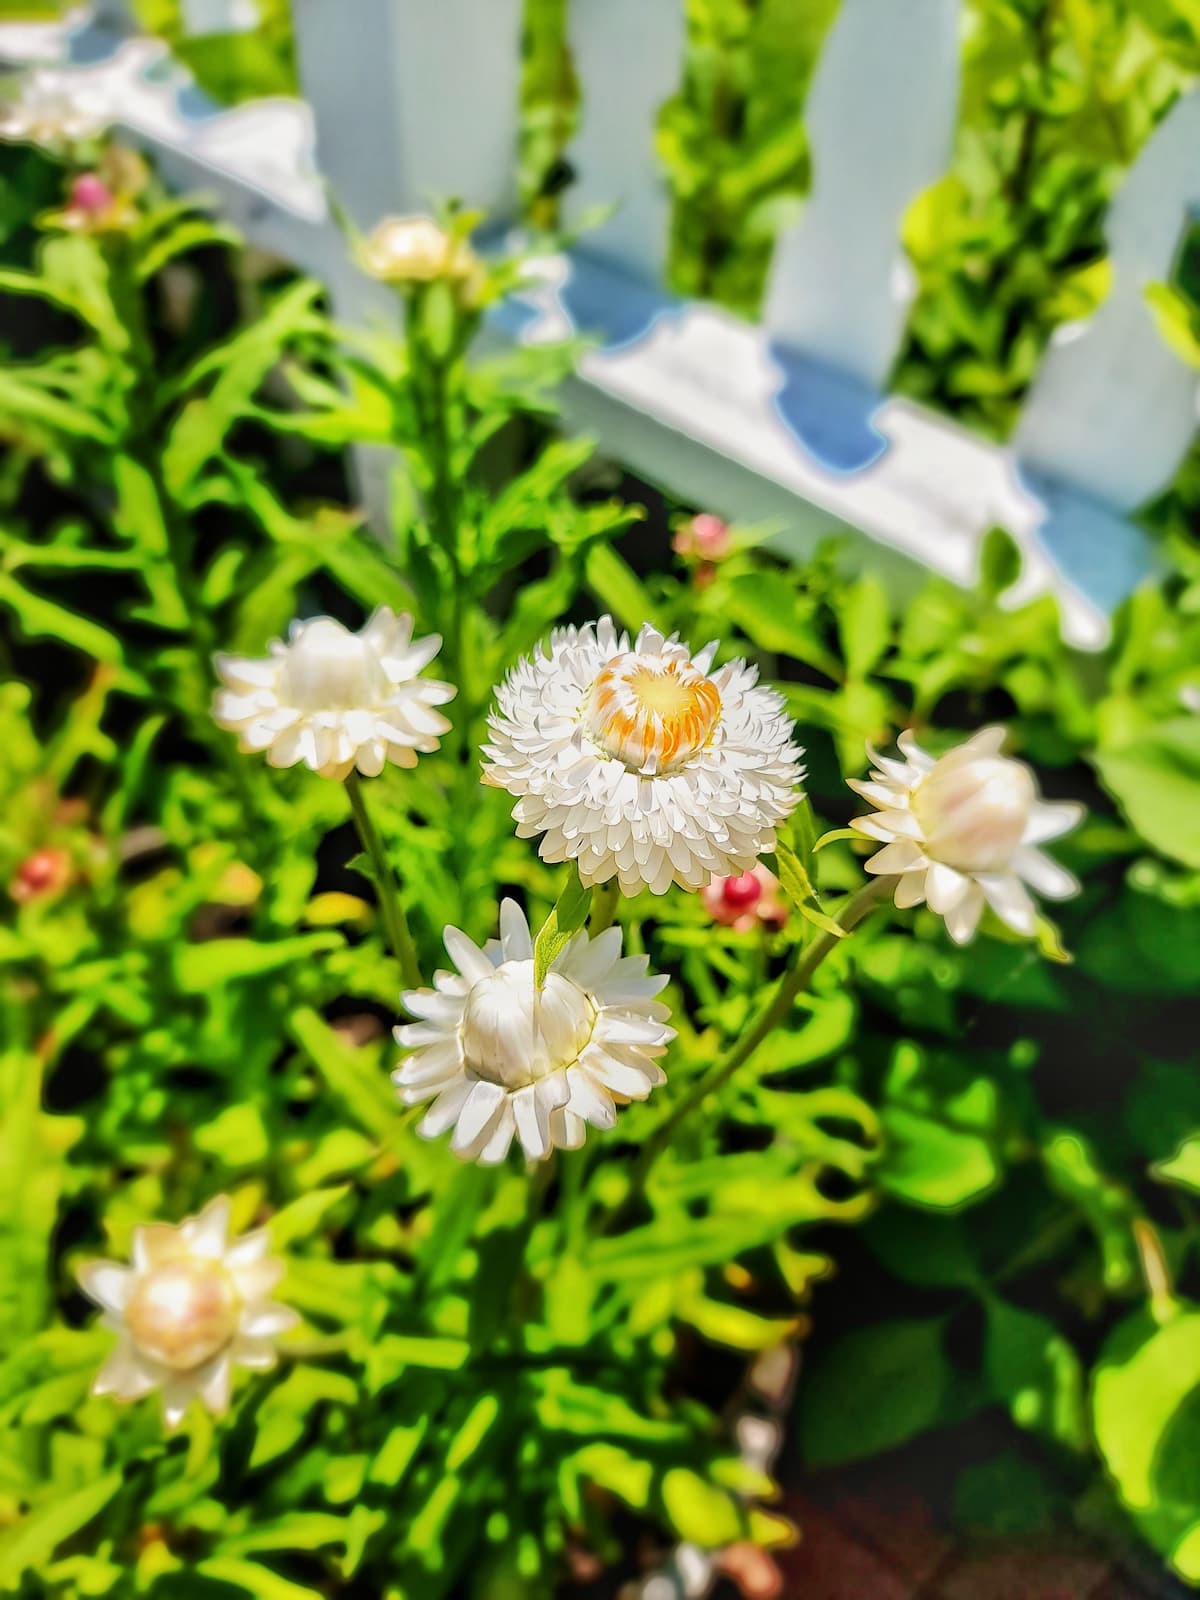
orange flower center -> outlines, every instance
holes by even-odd
[[[654,773],[684,762],[708,742],[720,716],[721,702],[717,687],[689,662],[649,658],[632,653],[616,656],[605,665],[593,684],[587,711],[587,729],[604,751],[635,771]]]

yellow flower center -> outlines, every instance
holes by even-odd
[[[719,719],[722,704],[716,686],[690,662],[649,658],[632,653],[615,657],[606,664],[593,683],[587,711],[588,730],[606,753],[620,760],[633,770],[652,773],[682,763],[706,745]]]
[[[242,1304],[232,1279],[220,1261],[187,1255],[162,1263],[145,1274],[132,1293],[125,1310],[126,1327],[139,1350],[173,1370],[186,1371],[202,1365],[228,1344],[237,1331]]]

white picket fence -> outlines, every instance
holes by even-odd
[[[1027,566],[1012,601],[1051,589],[1061,601],[1066,636],[1085,648],[1104,642],[1111,610],[1153,567],[1152,546],[1128,516],[1170,481],[1197,430],[1196,377],[1157,336],[1143,291],[1170,275],[1189,211],[1200,205],[1200,89],[1173,106],[1126,179],[1107,220],[1114,286],[1092,320],[1060,329],[1040,369],[1010,448],[997,446],[883,389],[904,335],[913,281],[899,241],[906,206],[948,166],[958,97],[960,0],[843,0],[803,108],[812,154],[814,185],[798,226],[777,240],[762,325],[752,325],[709,305],[677,301],[662,287],[670,208],[653,147],[655,113],[680,82],[685,42],[682,0],[570,0],[570,37],[583,97],[567,216],[610,201],[618,208],[576,251],[543,261],[536,286],[496,315],[497,337],[540,341],[582,329],[599,337],[562,394],[568,424],[596,434],[607,453],[683,499],[738,520],[773,520],[780,547],[800,555],[833,530],[861,530],[856,557],[903,582],[915,563],[970,584],[987,529],[1003,525],[1023,548]],[[329,282],[341,315],[381,315],[387,300],[354,269],[328,208],[324,179],[362,228],[388,213],[427,209],[432,197],[458,195],[499,223],[514,219],[522,0],[293,0],[305,104],[275,99],[217,112],[158,44],[130,33],[124,0],[98,0],[91,12],[60,26],[0,26],[0,60],[57,62],[131,134],[152,148],[173,182],[214,192],[247,236]],[[209,27],[234,0],[203,0]],[[366,503],[384,503],[378,483],[366,482]]]

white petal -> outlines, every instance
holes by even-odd
[[[173,1431],[179,1427],[196,1393],[195,1376],[185,1375],[171,1379],[163,1388],[160,1397],[163,1419],[168,1430]]]
[[[272,1338],[288,1331],[296,1326],[300,1320],[298,1314],[292,1307],[271,1302],[247,1309],[243,1314],[239,1330],[240,1335],[250,1339]]]
[[[495,969],[492,963],[469,937],[456,927],[448,926],[444,930],[443,941],[448,954],[461,974],[472,983],[492,975]]]
[[[440,1094],[424,1117],[418,1129],[421,1136],[427,1138],[437,1137],[454,1125],[474,1086],[474,1080],[463,1074]]]
[[[962,945],[970,941],[977,929],[984,907],[984,897],[982,889],[975,883],[971,883],[968,892],[947,916],[945,920],[948,933],[955,943]]]
[[[502,1108],[500,1116],[491,1134],[474,1157],[481,1165],[489,1166],[501,1164],[506,1157],[514,1136],[515,1122],[510,1105],[506,1104]]]
[[[550,1127],[550,1109],[541,1102],[536,1093],[536,1085],[514,1092],[510,1099],[515,1122],[517,1136],[527,1157],[535,1161],[543,1159],[549,1154],[551,1148]]]
[[[907,909],[921,904],[925,899],[925,889],[926,869],[917,869],[901,876],[896,881],[894,902],[898,909]]]
[[[229,1409],[233,1363],[229,1350],[224,1350],[205,1367],[200,1369],[195,1375],[196,1387],[202,1401],[213,1416],[222,1416]]]
[[[911,840],[903,839],[888,845],[865,862],[865,870],[874,874],[890,875],[907,873],[926,864],[927,859],[918,846]]]
[[[474,1145],[482,1147],[491,1131],[507,1098],[507,1091],[498,1085],[480,1080],[472,1084],[459,1116],[450,1147],[457,1154],[466,1155]]]
[[[1058,900],[1067,899],[1079,893],[1081,885],[1075,876],[1043,852],[1031,846],[1023,846],[1014,855],[1013,868],[1017,875],[1031,885],[1036,891],[1050,899]]]
[[[119,1400],[130,1401],[140,1398],[158,1386],[160,1375],[156,1367],[141,1357],[130,1337],[124,1336],[99,1370],[91,1386],[91,1393],[97,1396],[112,1395]]]
[[[77,1279],[87,1295],[100,1307],[119,1316],[122,1312],[135,1283],[135,1275],[131,1268],[110,1261],[96,1260],[83,1263],[78,1270]]]
[[[261,1263],[268,1253],[270,1246],[270,1230],[264,1227],[248,1232],[230,1243],[225,1253],[225,1266],[231,1271]]]
[[[1034,808],[1022,842],[1029,845],[1040,844],[1068,832],[1081,822],[1086,813],[1086,808],[1081,804],[1074,802],[1050,802],[1040,801]]]
[[[519,961],[533,959],[533,945],[529,924],[520,906],[510,898],[506,898],[500,903],[499,914],[502,952],[505,960]]]
[[[968,892],[970,881],[967,875],[943,863],[933,862],[929,867],[925,877],[925,893],[930,909],[943,917],[954,908]]]
[[[278,1355],[272,1342],[265,1339],[250,1339],[239,1335],[230,1346],[230,1355],[235,1364],[250,1370],[265,1371],[273,1369],[278,1363]]]
[[[226,1250],[231,1207],[231,1201],[227,1195],[218,1195],[195,1217],[186,1219],[180,1229],[183,1240],[195,1254],[214,1259],[222,1258]]]
[[[979,874],[977,880],[989,904],[998,917],[1016,932],[1030,936],[1036,931],[1037,909],[1026,888],[1014,874]]]

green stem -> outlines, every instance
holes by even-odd
[[[620,897],[619,880],[615,877],[603,884],[598,885],[593,889],[588,930],[591,939],[613,926]]]
[[[718,1061],[692,1085],[644,1146],[633,1175],[629,1200],[639,1193],[651,1166],[680,1123],[705,1100],[719,1092],[790,1013],[798,995],[803,992],[828,954],[864,919],[890,889],[892,880],[875,878],[845,900],[834,920],[842,931],[839,935],[823,930],[805,947],[797,947],[793,965],[783,974],[773,998],[750,1030],[727,1055]]]
[[[358,834],[373,867],[379,906],[391,949],[400,966],[405,987],[411,990],[422,988],[423,981],[415,947],[381,838],[368,809],[360,777],[355,771],[344,780]]]

